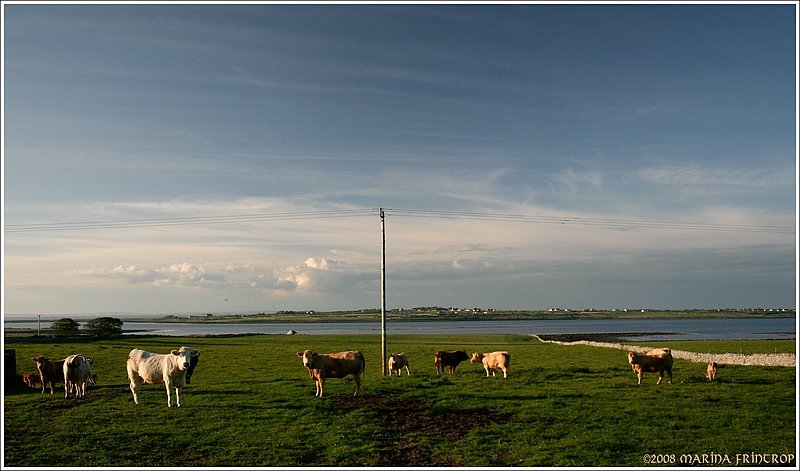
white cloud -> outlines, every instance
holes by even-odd
[[[567,169],[557,174],[553,178],[558,188],[563,188],[567,189],[570,196],[574,198],[585,189],[589,188],[593,190],[602,189],[605,178],[605,176],[602,172],[594,171],[587,171],[577,172],[572,169]]]

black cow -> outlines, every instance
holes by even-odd
[[[186,378],[185,382],[186,384],[190,384],[190,379],[199,361],[199,357],[200,355],[198,351],[197,355],[195,355],[191,356],[189,368],[188,366],[186,373]]]
[[[436,370],[436,374],[444,373],[444,368],[447,367],[450,374],[453,374],[460,363],[469,359],[466,351],[461,350],[457,351],[439,351],[434,354],[434,362]]]

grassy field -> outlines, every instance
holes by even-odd
[[[791,368],[725,366],[714,384],[703,381],[705,365],[675,360],[673,384],[655,385],[656,375],[648,373],[639,387],[623,351],[593,347],[544,344],[524,335],[404,335],[390,338],[389,351],[404,351],[410,358],[411,376],[381,377],[379,335],[260,335],[256,336],[179,338],[143,337],[90,341],[6,342],[15,351],[18,371],[33,371],[32,357],[41,354],[57,359],[76,352],[93,357],[100,382],[81,399],[63,399],[63,388],[52,395],[6,384],[4,402],[4,466],[301,466],[644,466],[657,461],[680,467],[682,456],[696,464],[702,457],[727,456],[734,465],[737,454],[796,454],[796,370]],[[183,389],[182,408],[167,408],[163,386],[143,385],[139,406],[133,403],[126,379],[125,358],[132,347],[163,353],[185,344],[202,351],[192,384]],[[352,379],[329,379],[324,399],[314,397],[314,386],[296,353],[307,348],[323,353],[359,348],[368,362],[361,397],[353,397]],[[455,375],[435,376],[432,352],[444,349],[475,351],[509,350],[512,357],[509,379],[487,377],[478,365],[463,363]],[[724,353],[732,348],[755,352],[795,352],[795,341],[753,341],[745,342],[669,342],[672,349]]]

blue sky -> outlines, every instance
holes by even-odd
[[[795,4],[636,4],[210,5],[4,4],[3,305],[4,314],[217,312],[380,308],[380,208],[386,208],[387,307],[448,306],[510,308],[652,308],[795,307],[797,289],[797,37]]]

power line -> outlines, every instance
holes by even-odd
[[[662,221],[647,219],[625,219],[589,217],[536,215],[515,214],[392,208],[383,208],[385,215],[399,217],[474,220],[547,224],[592,226],[621,229],[666,229],[791,234],[795,233],[795,228],[789,227],[765,225],[724,224],[701,222]],[[225,224],[264,221],[283,221],[313,219],[327,219],[372,216],[380,213],[380,208],[363,208],[269,213],[260,213],[189,217],[171,217],[148,219],[134,219],[18,224],[6,224],[3,230],[7,233],[53,232],[64,231],[193,225]]]
[[[188,225],[221,224],[262,221],[278,221],[312,219],[341,218],[374,215],[376,210],[355,209],[351,210],[327,210],[300,212],[263,213],[194,217],[178,217],[147,219],[137,219],[49,223],[11,224],[5,225],[4,231],[8,233],[69,231],[76,230],[107,229]]]
[[[567,216],[523,215],[496,213],[485,213],[450,211],[425,210],[386,208],[386,214],[413,217],[447,219],[462,219],[549,224],[601,226],[611,228],[656,228],[746,232],[795,233],[795,229],[791,227],[760,225],[727,224],[692,222],[664,221],[641,219],[621,219]]]

